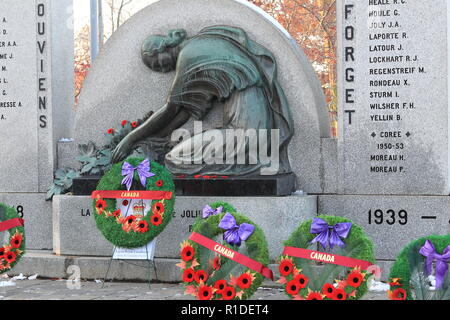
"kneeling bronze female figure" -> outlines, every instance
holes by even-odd
[[[267,141],[268,153],[276,151],[279,156],[279,163],[274,174],[291,172],[287,151],[288,145],[294,133],[293,121],[287,100],[277,78],[277,65],[274,55],[266,48],[250,39],[243,29],[227,26],[212,26],[202,30],[194,36],[188,39],[185,30],[171,30],[168,36],[154,35],[147,38],[142,45],[142,58],[145,65],[154,71],[165,73],[175,71],[175,78],[169,92],[167,103],[121,141],[113,154],[113,161],[117,162],[127,157],[137,143],[146,139],[159,139],[170,136],[175,130],[182,127],[191,117],[201,121],[214,107],[223,106],[223,127],[216,129],[212,128],[181,142],[165,155],[165,165],[174,174],[233,175],[254,175],[261,174],[259,170],[272,165],[256,159],[244,164],[235,162],[231,163],[225,159],[234,158],[239,152],[250,153],[250,139],[232,149],[226,148],[224,143],[223,163],[211,163],[202,158],[207,154],[211,154],[211,149],[218,149],[217,141],[205,142],[202,137],[210,130],[220,130],[226,137],[226,131],[232,129],[244,129],[267,130],[270,136],[271,129],[279,132],[279,140],[276,146]]]

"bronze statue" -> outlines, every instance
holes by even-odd
[[[117,162],[128,156],[135,145],[141,141],[169,137],[173,131],[181,127],[192,117],[201,120],[213,108],[220,104],[223,108],[223,127],[217,130],[236,129],[278,129],[280,134],[279,149],[280,161],[278,173],[291,173],[287,150],[288,145],[294,133],[292,116],[284,93],[277,79],[277,66],[275,58],[269,50],[250,39],[244,30],[236,27],[224,26],[212,26],[201,30],[195,37],[187,38],[186,30],[171,30],[167,36],[155,35],[148,37],[144,42],[142,48],[142,59],[146,66],[157,72],[176,72],[175,78],[169,92],[167,103],[121,141],[113,153],[113,162]],[[186,164],[180,164],[179,158],[180,150],[191,150],[182,157],[198,158],[204,151],[212,147],[208,143],[196,144],[196,139],[203,139],[199,135],[193,137],[177,145],[165,155],[165,165],[173,174],[235,175],[258,174],[258,169],[265,165],[259,161],[254,161],[250,164],[218,164],[209,164],[203,161]],[[245,150],[250,146],[246,145]]]

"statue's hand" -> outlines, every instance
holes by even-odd
[[[117,145],[117,146],[113,152],[112,155],[112,163],[117,163],[125,159],[130,153],[131,152],[133,143],[126,137]]]

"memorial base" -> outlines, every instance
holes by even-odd
[[[319,213],[347,217],[362,227],[375,244],[375,250],[376,258],[382,260],[395,260],[402,249],[412,241],[431,234],[443,235],[450,234],[450,196],[379,196],[357,195],[320,195],[318,199]]]
[[[52,249],[52,203],[45,200],[47,194],[43,193],[0,193],[0,202],[17,210],[19,215],[24,219],[25,223],[26,249],[43,250]]]
[[[192,231],[192,227],[197,218],[201,216],[203,207],[208,204],[219,201],[226,201],[236,208],[238,212],[244,214],[261,227],[265,234],[269,247],[270,259],[275,260],[282,251],[282,243],[297,226],[301,222],[315,217],[317,212],[317,196],[290,196],[287,197],[177,197],[173,219],[164,231],[158,236],[155,256],[161,258],[179,258],[180,243],[188,238]],[[96,227],[93,215],[92,199],[87,196],[55,196],[53,202],[53,230],[54,252],[61,255],[101,256],[110,256],[113,248]]]

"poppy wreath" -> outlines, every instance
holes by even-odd
[[[388,295],[391,300],[450,300],[450,273],[448,267],[450,260],[450,235],[441,236],[435,235],[431,235],[414,241],[407,245],[400,253],[391,269],[390,276],[390,288]],[[435,277],[436,284],[432,284],[429,277],[430,275]]]
[[[7,272],[13,268],[25,252],[25,234],[23,220],[19,216],[16,210],[1,203],[0,204],[0,232],[8,231],[10,235],[8,242],[0,248],[0,274]]]
[[[190,238],[181,244],[181,263],[176,265],[181,268],[182,277],[185,287],[185,294],[194,296],[200,300],[242,300],[250,298],[261,284],[264,277],[272,277],[271,271],[267,267],[269,260],[268,246],[263,232],[258,226],[243,215],[239,213],[230,205],[224,202],[218,202],[204,208],[202,217],[198,218],[193,227],[193,232]],[[261,273],[256,271],[254,267],[250,268],[248,264],[244,265],[237,262],[237,258],[240,254],[245,255],[244,260],[251,259],[253,264],[259,265]],[[204,246],[205,242],[210,243],[210,249]],[[198,240],[206,241],[200,245]],[[217,242],[213,239],[217,237]]]
[[[145,246],[161,233],[172,219],[175,200],[175,189],[171,174],[166,168],[159,164],[142,158],[130,158],[125,161],[114,165],[102,178],[99,182],[96,191],[92,193],[93,203],[96,214],[94,214],[97,227],[108,241],[116,246],[126,248],[135,248]],[[165,195],[163,199],[151,200],[151,209],[147,215],[130,215],[125,217],[117,207],[117,201],[121,201],[124,206],[128,205],[128,198],[141,199],[138,195],[149,191]],[[123,198],[106,198],[101,195],[110,193],[123,195]]]
[[[280,279],[276,282],[283,284],[288,298],[296,300],[358,300],[368,291],[367,282],[372,273],[365,271],[375,262],[373,244],[362,228],[349,220],[341,217],[327,216],[321,216],[303,223],[293,232],[285,243],[285,250],[279,260]],[[318,267],[317,263],[322,264]]]

